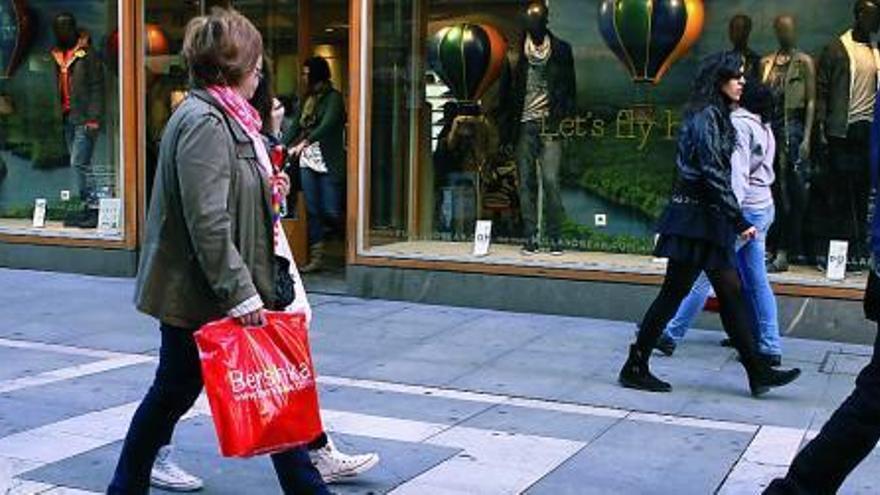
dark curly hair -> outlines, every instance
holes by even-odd
[[[730,102],[721,90],[722,86],[728,81],[742,76],[743,62],[741,56],[731,51],[726,51],[710,55],[703,59],[699,66],[685,114],[690,115],[701,112],[708,106],[717,107],[725,116],[730,113]]]
[[[773,94],[771,90],[767,85],[759,83],[748,83],[745,87],[740,103],[743,108],[754,114],[759,116],[764,124],[770,123],[773,116],[774,108]]]

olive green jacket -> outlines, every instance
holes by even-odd
[[[346,174],[345,127],[347,118],[344,99],[339,91],[331,88],[317,103],[315,111],[316,115],[316,122],[314,126],[309,128],[301,127],[298,114],[294,120],[294,124],[290,130],[287,142],[294,144],[301,139],[306,139],[311,143],[318,142],[329,173],[337,180],[344,181]]]
[[[208,93],[202,90],[193,90],[172,116],[164,130],[136,285],[135,302],[139,310],[167,324],[188,329],[194,329],[227,315],[228,311],[258,294],[267,305],[274,293],[274,265],[270,191],[262,173],[251,139],[237,123],[227,117]]]

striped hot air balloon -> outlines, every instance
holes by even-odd
[[[0,78],[10,78],[21,61],[25,51],[29,44],[31,37],[31,18],[24,0],[0,0]]]
[[[488,24],[480,24],[462,23],[440,29],[430,40],[428,50],[428,62],[430,67],[450,89],[457,100],[464,102],[477,101],[499,77],[507,48],[507,41],[498,29]]]
[[[705,20],[705,9],[703,0],[603,0],[599,7],[599,29],[606,43],[628,70],[634,82],[659,84],[660,80],[676,61],[684,57],[701,36]]]

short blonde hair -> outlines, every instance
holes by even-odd
[[[215,85],[235,86],[241,82],[247,73],[255,68],[259,57],[263,52],[262,36],[250,20],[235,10],[214,7],[209,15],[196,17],[188,23],[184,39],[182,53],[188,67],[191,84],[196,87]]]

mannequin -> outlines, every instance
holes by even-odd
[[[780,16],[773,23],[779,45],[778,50],[764,57],[761,63],[761,81],[770,87],[774,96],[773,131],[777,142],[776,171],[777,178],[775,191],[777,208],[778,246],[775,258],[768,267],[769,272],[788,271],[789,255],[801,256],[805,255],[803,229],[809,197],[811,140],[815,118],[816,90],[816,68],[811,57],[797,48],[796,20],[791,16]]]
[[[732,44],[732,50],[740,55],[743,59],[744,73],[747,82],[754,82],[759,81],[760,56],[749,47],[749,40],[752,28],[752,21],[750,17],[742,14],[737,14],[729,21],[729,38]]]
[[[540,167],[545,199],[550,250],[554,254],[562,254],[561,231],[564,214],[559,185],[559,175],[562,156],[562,143],[555,131],[565,119],[573,117],[576,109],[576,89],[574,64],[571,46],[558,38],[548,29],[549,17],[548,5],[541,1],[530,1],[523,15],[525,31],[522,40],[513,44],[502,72],[499,101],[496,117],[501,134],[501,143],[508,149],[514,150],[520,179],[519,191],[524,235],[523,253],[528,255],[536,253],[539,247],[538,228],[537,193],[538,189],[537,174]]]
[[[65,220],[66,227],[96,228],[98,219],[98,196],[95,183],[92,162],[95,141],[100,130],[103,113],[104,84],[101,63],[91,46],[89,34],[79,29],[75,17],[69,13],[61,13],[54,19],[53,27],[56,43],[51,52],[56,68],[65,142],[67,146],[71,166],[75,169],[80,197],[84,206],[81,211],[72,212]]]
[[[829,161],[821,187],[830,221],[826,231],[830,239],[849,240],[849,257],[858,267],[863,266],[868,256],[866,226],[870,185],[869,160],[869,138],[879,78],[880,51],[870,38],[880,29],[880,0],[856,0],[854,4],[854,27],[826,46],[821,55],[817,72],[817,101],[816,118],[820,139],[827,145]]]

